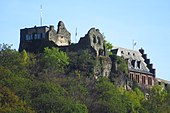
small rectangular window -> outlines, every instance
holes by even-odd
[[[45,33],[42,33],[42,38],[45,38]]]
[[[34,34],[34,39],[38,39],[38,35],[36,34]]]
[[[142,84],[146,84],[145,76],[142,76]]]
[[[30,40],[28,33],[26,36],[26,40]]]
[[[41,34],[37,34],[37,39],[41,39]]]
[[[133,80],[133,75],[134,74],[130,73],[129,78],[131,80]]]
[[[30,40],[34,39],[33,38],[33,34],[30,35]]]
[[[152,85],[152,78],[150,77],[148,77],[148,85]]]
[[[139,83],[139,75],[136,75],[136,82]]]

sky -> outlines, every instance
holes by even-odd
[[[170,81],[169,67],[170,59],[170,51],[169,53],[170,45],[170,0],[1,0],[0,9],[0,43],[12,44],[14,49],[18,50],[20,39],[20,29],[32,27],[36,26],[40,26],[40,18],[41,12],[40,7],[42,3],[42,9],[43,25],[48,26],[53,24],[57,30],[58,21],[63,21],[68,31],[70,31],[71,35],[72,42],[76,41],[75,37],[76,27],[77,29],[77,40],[82,37],[87,33],[90,28],[94,27],[100,30],[101,33],[104,33],[106,40],[110,42],[115,46],[132,49],[133,41],[134,39],[137,43],[135,50],[137,50],[142,47],[156,70],[156,77],[168,80]]]

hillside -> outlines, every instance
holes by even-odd
[[[117,71],[112,71],[111,77],[105,77],[99,76],[97,79],[93,76],[96,75],[95,70],[100,69],[100,59],[94,58],[94,56],[87,50],[82,51],[81,53],[73,52],[66,53],[56,48],[45,48],[43,53],[39,54],[28,53],[24,50],[21,52],[12,49],[7,45],[3,45],[0,51],[0,113],[35,113],[33,112],[41,113],[170,113],[170,89],[164,89],[160,86],[153,86],[149,91],[149,95],[146,96],[140,89],[137,85],[133,85],[132,90],[125,90],[122,84],[122,78],[126,80],[127,78],[127,64],[123,58],[112,55],[111,57],[118,65]]]

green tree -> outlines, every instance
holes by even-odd
[[[111,55],[112,55],[111,49],[112,51],[113,47],[112,43],[108,42],[109,41],[104,40],[104,44],[105,44],[107,51],[108,49],[108,54]]]
[[[64,70],[69,63],[69,58],[65,52],[61,51],[58,50],[60,49],[52,47],[51,49],[47,47],[47,48],[44,49],[43,59],[42,57],[42,59],[45,65],[46,70],[47,69],[49,69],[49,71],[53,70],[54,71],[63,73],[64,71]]]
[[[74,113],[87,113],[87,107],[83,104],[81,104],[75,101],[75,100],[73,101],[72,99],[68,98],[66,90],[59,85],[57,84],[55,84],[50,81],[51,82],[46,82],[42,83],[42,82],[35,84],[35,86],[31,89],[32,101],[32,107],[34,107],[35,108],[37,112],[57,113],[69,113],[67,112]]]
[[[0,66],[10,70],[13,74],[24,75],[26,75],[27,71],[27,69],[26,64],[25,66],[26,61],[24,61],[24,58],[22,54],[15,50],[11,49],[8,47],[5,48],[4,46],[4,50],[3,48],[0,52]]]
[[[143,107],[141,103],[143,103],[145,101],[145,97],[143,93],[137,88],[133,91],[134,90],[128,91],[124,91],[123,95],[122,96],[122,101],[125,105],[128,113],[145,113],[146,111]]]
[[[145,109],[147,109],[149,113],[162,113],[160,112],[165,113],[169,113],[170,111],[170,109],[167,99],[168,94],[166,90],[161,87],[163,86],[161,86],[155,85],[157,86],[153,86],[150,91],[148,100],[144,104]]]
[[[119,93],[119,91],[116,86],[112,85],[114,84],[109,81],[109,80],[105,78],[101,78],[97,83],[95,88],[94,90],[94,94],[95,100],[94,98],[93,108],[91,112],[94,113],[125,113],[126,111],[124,104],[122,103],[121,96]]]
[[[94,69],[97,63],[97,59],[94,57],[92,53],[87,50],[83,50],[82,52],[78,53],[69,53],[70,63],[69,68],[70,66],[69,72],[75,71],[74,72],[74,76],[75,74],[78,75],[84,76],[88,77],[86,76],[91,77],[94,73]]]
[[[0,86],[0,112],[3,113],[35,113],[27,104],[26,102],[19,99],[19,97],[12,92],[6,87],[4,87]]]

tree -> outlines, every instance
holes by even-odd
[[[74,75],[75,74],[83,76],[90,77],[94,74],[94,69],[97,63],[97,59],[93,56],[94,55],[87,50],[83,50],[82,52],[78,53],[72,53],[74,52],[69,53],[70,60],[69,71],[70,72],[74,71]]]
[[[69,113],[67,112],[74,113],[86,113],[88,112],[87,108],[84,104],[80,104],[80,103],[68,97],[67,94],[66,90],[59,85],[54,83],[50,81],[51,82],[46,82],[42,83],[42,82],[35,84],[35,86],[31,89],[32,107],[33,107],[39,112],[56,113]]]
[[[168,103],[169,103],[167,98],[168,96],[168,94],[166,90],[161,87],[163,86],[161,86],[155,85],[157,86],[153,86],[150,90],[149,96],[148,100],[143,104],[145,105],[143,105],[145,109],[147,109],[149,113],[162,113],[160,112],[164,113],[168,113],[170,112],[170,108]]]
[[[11,49],[8,47],[4,47],[0,52],[0,66],[8,69],[14,74],[23,75],[25,74],[26,76],[27,70],[27,69],[26,65],[27,61],[24,61],[24,58],[22,54],[15,50]],[[26,52],[25,53],[26,55]]]
[[[107,41],[105,36],[104,33],[102,34],[104,39],[104,44],[105,44],[107,51],[108,49],[108,54],[111,55],[112,55],[112,52],[109,51],[111,51],[113,47],[112,43],[111,43]]]
[[[45,65],[44,69],[45,68],[50,70],[48,71],[54,71],[62,73],[64,72],[64,70],[69,63],[69,58],[65,52],[61,51],[58,50],[60,49],[52,47],[50,50],[48,47],[44,49],[43,59],[42,57],[42,59]]]
[[[126,111],[125,107],[122,102],[121,98],[121,94],[120,96],[119,91],[116,86],[112,85],[114,84],[112,83],[106,78],[101,78],[97,83],[95,88],[93,92],[94,93],[93,97],[95,98],[94,101],[92,109],[93,108],[92,110],[91,108],[91,113],[125,113]]]
[[[128,113],[141,113],[145,112],[145,111],[141,103],[145,101],[145,97],[143,93],[137,88],[133,91],[134,90],[128,91],[124,91],[124,93],[122,95],[122,101],[124,104],[126,108]]]
[[[19,97],[12,92],[6,87],[0,86],[0,112],[3,113],[35,113],[35,111],[34,111],[28,106],[26,102],[19,99]]]

